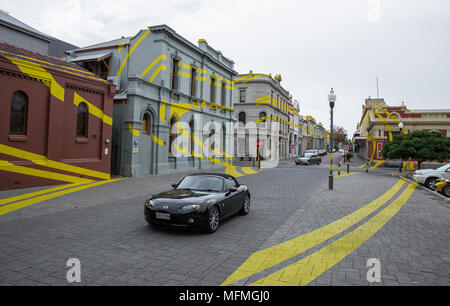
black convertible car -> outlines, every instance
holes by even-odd
[[[244,215],[248,214],[250,207],[250,194],[247,186],[239,184],[233,176],[221,174],[200,173],[186,176],[178,184],[172,184],[173,190],[160,193],[152,196],[146,200],[144,209],[147,222],[151,225],[163,225],[177,227],[187,227],[203,229],[211,233],[216,231],[220,221],[239,212],[240,214]]]

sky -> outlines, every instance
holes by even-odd
[[[403,100],[409,109],[450,109],[450,0],[288,0],[234,0],[220,1],[198,0],[129,0],[125,1],[75,0],[62,1],[34,0],[2,1],[0,7],[14,17],[47,34],[81,47],[118,38],[122,36],[133,36],[140,30],[152,25],[167,24],[179,34],[195,44],[202,37],[213,47],[235,62],[235,70],[241,73],[263,73],[282,74],[282,84],[300,104],[301,115],[311,115],[327,127],[330,123],[330,112],[327,96],[332,86],[337,96],[334,112],[334,124],[345,128],[352,135],[360,119],[364,99],[377,96],[376,78],[379,77],[379,95],[390,105],[401,105]]]

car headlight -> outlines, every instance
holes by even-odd
[[[147,200],[146,202],[146,206],[150,208],[153,208],[155,204],[156,203],[152,200]]]
[[[185,205],[187,206],[183,206],[182,209],[184,211],[194,211],[199,209],[200,207],[200,205]]]

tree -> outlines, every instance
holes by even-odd
[[[392,141],[385,144],[380,154],[385,158],[390,159],[397,159],[406,160],[410,159],[417,160],[419,168],[420,170],[422,162],[427,161],[436,161],[443,162],[444,159],[450,159],[450,138],[444,137],[442,133],[437,132],[416,131],[403,135],[404,134],[395,135]]]
[[[340,127],[336,126],[333,130],[333,143],[334,147],[337,147],[340,143],[341,145],[350,144],[350,142],[347,137],[347,131],[342,127]]]

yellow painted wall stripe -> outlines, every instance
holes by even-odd
[[[40,165],[47,167],[65,171],[84,175],[108,180],[110,179],[110,174],[88,169],[50,160],[45,156],[29,152],[19,149],[1,144],[0,145],[0,153],[16,157],[22,159],[29,160]]]
[[[65,94],[64,88],[60,85],[57,82],[49,72],[48,72],[42,67],[37,64],[6,56],[4,57],[8,59],[20,69],[24,73],[32,77],[39,78],[49,81],[50,85],[46,84],[50,89],[50,94],[60,100],[64,102],[64,98]]]
[[[41,202],[47,200],[67,194],[78,191],[108,183],[120,180],[123,178],[120,179],[108,180],[89,184],[60,191],[25,200],[4,206],[0,207],[0,216],[22,208]]]
[[[159,56],[148,66],[146,68],[142,73],[142,77],[146,77],[145,76],[148,72],[150,70],[154,67],[153,66],[161,60],[167,60],[167,56],[164,54],[162,54]]]
[[[0,199],[0,205],[4,205],[5,204],[14,202],[39,195],[50,193],[59,190],[68,188],[74,186],[79,185],[82,183],[78,183],[76,184],[72,184],[59,186],[54,188],[49,188],[35,192],[32,192],[20,195],[2,199]]]
[[[22,174],[30,176],[34,176],[48,179],[61,181],[73,183],[85,183],[94,182],[94,180],[86,179],[78,177],[57,173],[28,167],[14,165],[14,164],[4,160],[0,160],[0,171],[4,171]]]
[[[162,71],[166,71],[167,69],[166,65],[162,64],[155,70],[155,71],[152,75],[149,80],[150,83],[152,83],[158,74]]]
[[[117,73],[117,76],[120,76],[124,68],[127,61],[132,54],[139,45],[143,40],[150,32],[150,28],[148,28],[141,36],[132,47],[128,53],[126,55]]]
[[[389,137],[389,141],[392,141],[393,137],[392,136],[392,132],[390,126],[387,122],[381,115],[376,112],[375,111],[375,115],[379,118],[381,119],[385,126],[388,132]]]
[[[165,112],[166,106],[164,103],[160,105],[159,116],[161,122],[164,123],[165,121]]]
[[[316,252],[291,265],[272,274],[256,282],[251,285],[278,285],[303,286],[309,283],[334,266],[359,247],[382,228],[393,216],[397,214],[413,193],[417,185],[416,183],[411,183],[394,201],[376,215],[353,231],[339,239]]]
[[[134,129],[131,123],[128,123],[128,128],[129,130],[134,136],[139,137],[140,135],[140,131],[136,129]]]
[[[234,272],[226,279],[222,285],[228,285],[278,264],[307,250],[331,238],[364,219],[388,201],[391,197],[395,195],[406,181],[400,180],[384,194],[372,202],[350,214],[336,221],[313,231],[277,245],[261,250],[254,253]]]
[[[164,146],[164,141],[156,136],[154,135],[152,135],[152,140],[156,143],[161,146]]]
[[[74,103],[77,107],[82,101],[88,105],[88,112],[101,120],[106,124],[111,125],[113,120],[110,116],[105,115],[103,111],[91,103],[75,92],[74,93]]]

